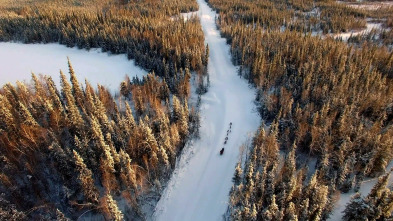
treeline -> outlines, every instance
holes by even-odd
[[[67,220],[87,217],[110,220],[145,220],[145,215],[142,206],[159,196],[161,185],[166,183],[174,167],[176,158],[188,138],[194,134],[199,126],[199,120],[197,112],[187,104],[189,93],[189,77],[178,77],[177,88],[186,88],[175,95],[170,94],[167,83],[152,74],[133,82],[127,80],[122,83],[122,92],[128,99],[114,99],[105,87],[99,85],[96,91],[86,80],[84,88],[79,82],[69,62],[70,83],[61,71],[61,90],[59,91],[51,77],[38,77],[32,74],[32,84],[17,82],[16,87],[8,83],[0,89],[0,164],[2,169],[0,173],[0,214],[1,220]]]
[[[18,41],[24,43],[42,43],[57,42],[67,46],[87,49],[94,48],[100,48],[105,52],[116,54],[126,53],[129,59],[135,59],[136,64],[149,71],[153,71],[160,76],[167,74],[171,77],[181,68],[185,69],[187,60],[189,61],[191,70],[202,72],[205,50],[203,33],[198,19],[193,18],[185,22],[181,19],[171,19],[170,17],[179,13],[198,9],[196,2],[191,0],[173,1],[113,1],[97,8],[90,6],[72,7],[68,8],[60,3],[58,7],[47,7],[45,3],[19,8],[4,9],[0,14],[0,41]],[[169,72],[165,72],[166,68]]]
[[[224,9],[222,1],[211,0],[208,2],[220,12],[217,22],[222,34],[230,45],[234,63],[240,65],[239,74],[249,80],[257,89],[256,103],[262,119],[270,124],[271,131],[268,136],[257,134],[251,148],[254,155],[244,162],[245,173],[243,182],[236,184],[231,194],[230,214],[232,219],[243,219],[248,220],[249,216],[238,218],[245,211],[257,211],[251,216],[258,220],[289,220],[294,210],[299,220],[325,220],[329,215],[337,192],[346,192],[353,188],[357,189],[365,177],[373,177],[382,174],[393,157],[393,129],[392,125],[393,113],[393,53],[386,48],[368,44],[356,48],[330,38],[311,37],[311,33],[299,32],[295,29],[291,30],[265,29],[262,20],[255,19],[251,22],[242,19],[261,4],[273,4],[269,1],[249,2],[249,10],[239,7],[236,1],[226,1]],[[269,159],[272,148],[292,158],[292,155],[300,156],[295,169],[291,172],[280,165],[274,165],[277,158]],[[303,171],[307,160],[316,159],[316,171],[312,178],[306,177]],[[274,190],[267,194],[260,190],[251,194],[247,188],[255,183],[255,189],[262,185]],[[295,181],[306,189],[297,189],[296,195],[290,187]],[[263,214],[273,206],[276,215]],[[265,172],[265,177],[269,175],[273,178],[261,178]],[[306,190],[312,186],[316,192]],[[281,195],[275,196],[277,201],[273,204],[273,195]],[[273,22],[284,18],[279,16]],[[304,211],[305,215],[301,215],[299,211]],[[255,166],[259,160],[263,162]]]
[[[312,1],[314,0],[300,1],[295,0],[291,1],[270,1],[270,0],[254,2],[250,1],[243,1],[239,0],[231,1],[210,0],[207,2],[219,12],[218,22],[218,26],[231,26],[237,23],[247,24],[262,27],[267,30],[280,30],[285,29],[294,30],[302,32],[310,32],[337,33],[348,31],[352,29],[366,28],[365,12],[361,10],[348,7],[344,4],[340,4],[334,1]]]

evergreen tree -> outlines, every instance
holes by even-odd
[[[16,125],[15,124],[15,120],[12,113],[11,114],[10,108],[9,110],[10,105],[6,97],[0,94],[0,103],[3,105],[0,105],[0,130],[2,130],[10,132],[14,130]]]
[[[131,188],[137,191],[137,189],[136,178],[135,173],[131,167],[131,160],[128,154],[122,150],[120,150],[120,171],[121,175],[120,175],[123,182],[127,188]]]
[[[34,85],[35,91],[39,98],[42,98],[40,97],[45,95],[43,94],[45,94],[43,86],[37,77],[33,72],[32,74],[32,78]]]
[[[179,132],[182,138],[186,138],[189,134],[188,117],[188,110],[183,110],[185,111],[181,111],[180,116],[180,118],[178,122],[179,126]]]
[[[263,220],[281,220],[279,219],[280,213],[277,203],[276,205],[275,195],[273,195],[271,199],[271,203],[270,204],[267,208],[263,214]]]
[[[204,65],[207,66],[208,65],[210,50],[209,51],[209,46],[207,43],[204,57]]]
[[[105,197],[105,200],[104,207],[107,211],[108,219],[111,220],[118,221],[122,221],[124,217],[121,211],[120,211],[116,202],[112,197],[111,194],[107,194]]]
[[[85,164],[83,160],[78,153],[74,150],[73,151],[74,159],[75,161],[76,169],[78,172],[78,178],[81,184],[82,189],[85,196],[88,201],[94,204],[97,204],[98,202],[99,193],[94,184],[94,181],[91,170],[88,169]]]
[[[63,97],[66,101],[66,105],[68,110],[69,123],[76,129],[80,131],[82,130],[84,123],[84,121],[76,105],[75,104],[75,100],[72,94],[71,87],[65,76],[62,71],[60,71],[62,90]]]
[[[30,112],[25,106],[23,103],[19,102],[18,105],[19,118],[21,123],[26,125],[33,126],[38,126],[38,124],[34,118],[32,116]]]
[[[373,187],[367,197],[370,200],[374,199],[379,198],[382,196],[383,192],[384,192],[388,189],[386,189],[390,175],[391,174],[387,173],[386,174],[380,177],[379,177],[378,181]]]
[[[299,220],[303,221],[305,220],[309,220],[310,218],[309,202],[309,198],[305,198],[301,203],[300,205],[299,212]]]
[[[62,102],[60,98],[60,94],[56,87],[54,82],[52,78],[51,77],[47,77],[46,79],[46,83],[50,94],[51,99],[55,108],[59,110],[63,115],[64,111],[64,110]]]
[[[232,179],[235,185],[239,185],[242,179],[243,173],[242,169],[240,165],[240,163],[238,163],[236,167],[235,172],[233,179]]]
[[[83,106],[84,98],[84,94],[81,88],[73,68],[72,66],[69,58],[67,58],[68,60],[68,66],[69,70],[70,78],[72,85],[72,93],[74,97],[76,100],[76,105],[80,108],[84,107]]]
[[[367,218],[371,211],[370,209],[371,209],[369,205],[365,202],[360,193],[356,193],[351,199],[349,203],[346,206],[344,211],[344,215],[342,219],[345,221],[356,220],[362,221],[363,220],[365,221],[369,219]]]
[[[183,115],[183,109],[178,98],[174,95],[173,97],[172,112],[172,118],[174,122],[180,121]]]
[[[129,85],[129,80],[127,81],[122,81],[120,87],[120,91],[121,95],[122,95],[127,99],[128,99],[131,92],[128,83]]]
[[[126,107],[126,120],[128,124],[129,127],[131,128],[135,128],[136,124],[133,116],[132,111],[128,103],[127,102],[125,103]]]
[[[285,220],[292,221],[297,221],[298,219],[296,213],[296,208],[294,203],[292,202],[291,201],[286,209],[285,214]]]

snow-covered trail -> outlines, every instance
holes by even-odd
[[[222,220],[222,215],[226,212],[229,191],[232,185],[232,178],[235,166],[238,160],[239,148],[257,129],[260,123],[260,119],[254,108],[253,102],[255,94],[244,79],[239,78],[236,67],[232,64],[229,51],[229,47],[216,29],[215,20],[216,13],[210,9],[204,0],[198,0],[200,9],[197,13],[200,17],[206,41],[209,45],[210,51],[209,63],[208,67],[211,85],[207,94],[202,95],[200,139],[195,141],[186,147],[176,168],[155,210],[153,219],[166,221],[187,220],[201,220],[205,221],[216,220]],[[233,122],[232,131],[229,135],[228,143],[224,146],[224,142],[230,122]],[[219,150],[225,146],[225,153],[220,157]]]

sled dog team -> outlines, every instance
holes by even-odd
[[[227,129],[227,134],[225,138],[224,145],[226,144],[228,140],[228,136],[231,131],[232,123],[233,122],[230,122],[229,127],[228,131]],[[221,156],[224,152],[224,147],[222,147],[222,149],[220,150],[220,154]]]

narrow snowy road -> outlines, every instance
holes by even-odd
[[[222,216],[226,210],[229,192],[232,185],[231,181],[238,158],[240,146],[250,138],[252,134],[257,130],[260,120],[254,108],[253,102],[255,94],[253,90],[249,88],[246,80],[238,78],[236,67],[231,62],[229,47],[216,29],[215,20],[216,13],[210,9],[204,0],[198,0],[200,8],[198,12],[205,36],[206,41],[209,45],[210,51],[209,70],[211,86],[208,93],[202,96],[201,115],[201,137],[186,148],[169,183],[156,207],[153,219],[167,221],[202,220],[200,221],[222,220]],[[230,122],[234,123],[228,137],[228,142],[224,146],[224,142]],[[226,147],[224,154],[220,157],[219,152],[222,147]]]

